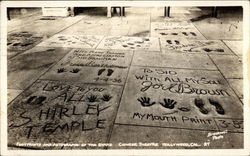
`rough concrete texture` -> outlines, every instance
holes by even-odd
[[[154,51],[160,51],[159,40],[158,38],[148,37],[141,38],[139,37],[134,37],[116,36],[111,36],[109,37],[105,37],[101,42],[97,48],[98,49],[107,49],[126,50],[137,50]]]
[[[20,142],[25,142],[29,139],[29,143],[76,143],[80,144],[89,143],[105,143],[109,135],[109,131],[113,123],[117,108],[121,92],[121,87],[115,86],[90,85],[84,84],[75,84],[73,85],[69,83],[56,81],[42,81],[38,80],[27,90],[22,93],[16,100],[9,104],[8,111],[13,112],[8,115],[8,141],[11,146],[15,146],[17,140]],[[37,147],[44,149],[54,149],[51,147]],[[96,147],[79,147],[77,148],[94,148]]]
[[[59,34],[55,35],[49,39],[43,42],[36,46],[51,47],[60,47],[77,48],[95,48],[101,40],[103,37],[104,36],[88,35],[64,35]]]
[[[240,57],[234,56],[224,55],[219,57],[215,55],[210,55],[210,56],[218,68],[225,77],[226,78],[243,78],[243,66],[242,59],[238,58]]]
[[[35,48],[29,50],[17,56],[12,59],[8,60],[8,66],[7,64],[8,72],[8,88],[11,89],[18,89],[22,90],[26,88],[34,82],[43,74],[53,65],[63,57],[66,53],[70,51],[70,49],[60,48],[35,47]]]
[[[225,12],[219,12],[219,18],[211,18],[211,7],[171,7],[170,17],[164,18],[164,7],[125,7],[125,18],[114,13],[112,18],[107,18],[107,8],[79,8],[75,17],[59,18],[42,18],[39,14],[17,20],[8,21],[8,52],[8,139],[9,149],[132,149],[234,149],[243,148],[243,139],[244,129],[243,124],[242,61],[242,51],[240,43],[242,43],[242,14],[239,10],[229,15]],[[72,143],[78,145],[70,147],[61,145],[55,146],[46,143]],[[16,143],[40,143],[44,146],[28,146],[20,145]],[[99,143],[112,143],[112,146],[94,146]],[[119,143],[137,143],[138,146],[128,145],[119,145]],[[35,37],[38,33],[40,38],[38,42]],[[26,41],[33,42],[25,46]],[[219,136],[214,132],[223,132]],[[154,142],[160,144],[154,147]],[[14,40],[12,34],[16,34]],[[13,45],[20,40],[19,44]]]
[[[193,54],[191,55],[183,53],[157,53],[135,52],[132,63],[132,65],[139,66],[143,66],[162,67],[166,67],[183,68],[202,69],[216,70],[216,67],[209,58],[209,57],[205,55]]]
[[[8,90],[8,103],[9,103],[19,95],[23,90],[9,89]]]
[[[175,39],[164,38],[160,38],[161,43],[161,47],[164,52],[164,50],[167,52],[173,52],[173,51],[189,53],[210,54],[222,54],[234,55],[228,47],[222,42],[218,40],[191,40],[175,38]]]
[[[113,144],[115,149],[233,149],[238,149],[242,148],[243,144],[243,133],[226,133],[222,135],[223,139],[217,135],[218,136],[207,136],[214,132],[208,131],[195,131],[191,129],[175,129],[155,127],[134,126],[130,125],[119,125],[114,125],[113,134],[110,141]],[[228,144],[228,142],[233,142],[236,144]],[[130,144],[135,143],[137,144]]]
[[[227,79],[230,85],[233,89],[240,99],[243,99],[243,79]]]
[[[225,18],[221,18],[224,20],[213,18],[210,19],[205,19],[202,21],[200,21],[194,22],[194,24],[203,34],[207,39],[212,39],[210,40],[217,39],[230,39],[228,40],[237,39],[242,39],[243,30],[242,19],[236,20],[238,21],[232,20],[230,20],[230,21]],[[207,22],[204,22],[205,21]],[[207,24],[208,23],[210,24]]]
[[[243,55],[243,45],[242,41],[237,41],[223,40],[224,43],[234,52],[235,52],[235,54],[240,56]]]
[[[222,118],[229,120],[236,118],[242,118],[242,105],[237,97],[227,84],[226,80],[221,75],[218,71],[190,70],[166,68],[135,67],[131,67],[127,83],[126,84],[121,102],[116,120],[116,123],[125,124],[142,125],[166,127],[197,129],[210,130],[220,130],[224,127],[217,126],[216,122]],[[240,132],[243,130],[231,127],[233,131]],[[234,112],[241,112],[237,114]]]
[[[176,38],[194,39],[205,39],[203,35],[196,29],[192,23],[183,21],[185,22],[169,22],[163,23],[159,22],[151,23],[151,36],[154,37],[164,37],[169,39]]]
[[[82,82],[86,83],[119,84],[124,84],[127,74],[129,65],[130,65],[133,53],[132,51],[104,50],[94,50],[74,49],[45,74],[41,79],[59,80],[63,81]]]

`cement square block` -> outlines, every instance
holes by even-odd
[[[239,57],[231,55],[222,55],[219,57],[214,55],[210,55],[210,56],[216,65],[225,77],[226,78],[243,78],[243,68],[242,59],[239,58]]]
[[[131,27],[129,31],[128,36],[132,36],[143,37],[149,37],[150,35],[150,29],[149,27],[145,27],[145,25],[135,25],[131,26]]]
[[[244,133],[230,133],[226,131],[206,131],[187,129],[162,128],[156,127],[136,126],[122,125],[115,125],[113,129],[110,141],[113,145],[113,149],[236,149],[243,148],[244,137]]]
[[[243,99],[243,79],[228,79],[226,80],[230,83],[229,84],[233,89],[240,99]]]
[[[41,20],[41,16],[36,19],[35,19],[28,21],[24,20],[24,23],[26,24],[19,23],[21,24],[14,24],[16,28],[15,32],[16,31],[27,31],[29,32],[42,34],[42,36],[46,37],[50,37],[55,34],[65,29],[73,24],[77,23],[78,21],[82,20],[82,17],[80,16],[71,17],[61,18],[55,18],[55,20]]]
[[[8,53],[16,52],[20,51],[21,52],[32,48],[37,44],[42,41],[43,37],[41,35],[26,31],[20,31],[22,32],[17,32],[9,34],[8,33],[7,40],[7,47]]]
[[[88,35],[68,35],[58,34],[53,36],[47,40],[43,42],[36,46],[54,47],[60,47],[77,48],[89,48],[94,49],[99,43],[103,37],[104,36]]]
[[[81,149],[98,148],[94,146],[80,146],[89,143],[106,143],[109,135],[110,129],[113,123],[121,93],[121,86],[116,86],[108,85],[75,84],[56,81],[43,81],[39,80],[26,90],[17,98],[8,105],[8,144],[18,146],[17,141],[19,144],[26,143],[38,143],[43,144],[37,148],[44,149],[62,148],[62,145],[58,145],[57,147],[53,146],[53,142],[58,144],[62,143],[77,144],[81,147],[75,147]],[[74,148],[65,146],[63,149]],[[52,146],[45,146],[51,142]]]
[[[224,43],[237,55],[243,55],[243,42],[241,41],[237,41],[223,40]]]
[[[108,35],[111,36],[126,36],[128,34],[129,30],[130,29],[113,29],[113,28],[109,30]]]
[[[233,55],[233,54],[229,48],[222,42],[218,40],[194,40],[180,39],[176,39],[160,38],[161,45],[161,49],[166,52],[173,52],[173,51],[189,53],[197,53],[206,54],[204,53],[213,54],[229,54]]]
[[[184,22],[179,23],[175,22],[166,22],[168,23],[160,22],[153,22],[151,25],[151,36],[154,37],[164,37],[169,39],[176,38],[196,39],[205,39],[203,35],[196,29],[192,23]]]
[[[106,49],[125,50],[137,50],[154,51],[160,51],[159,40],[158,38],[146,37],[143,38],[139,37],[135,37],[117,36],[107,36],[109,37],[105,37],[98,46],[97,49]]]
[[[143,66],[162,67],[183,68],[202,69],[206,69],[217,70],[216,66],[214,65],[207,55],[194,54],[178,53],[159,53],[135,52],[135,54],[133,58],[132,65],[139,66]]]
[[[39,47],[35,47],[17,56],[12,59],[8,60],[7,64],[8,72],[7,76],[8,80],[8,89],[17,89],[22,90],[29,86],[51,67],[53,65],[58,61],[70,51],[70,49],[61,48]]]
[[[201,21],[198,21],[194,22],[194,24],[204,36],[208,39],[213,40],[217,40],[219,39],[224,40],[243,39],[243,22],[241,21],[229,19],[224,18],[223,20],[216,18],[208,18]]]
[[[117,84],[124,84],[126,79],[127,74],[129,65],[130,65],[133,53],[132,51],[102,50],[74,49],[60,61],[47,72],[42,78],[43,79],[56,80],[74,82],[88,83]]]
[[[237,118],[237,122],[243,121],[243,112],[241,103],[219,71],[192,70],[165,68],[139,67],[131,67],[119,108],[116,123],[121,124],[143,125],[147,126],[166,127],[205,130],[222,130],[226,127],[228,131],[237,132],[242,132],[244,127],[237,128],[232,125],[233,120]],[[230,124],[224,125],[224,120]]]

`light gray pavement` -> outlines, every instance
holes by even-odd
[[[115,16],[109,19],[105,15],[106,8],[89,9],[75,17],[59,18],[52,20],[42,20],[39,13],[21,20],[8,21],[8,93],[8,143],[11,148],[19,149],[15,142],[44,143],[73,143],[84,144],[80,147],[48,146],[30,147],[28,148],[49,149],[54,149],[139,148],[161,148],[165,149],[176,148],[208,148],[212,149],[237,148],[243,148],[243,96],[242,83],[243,79],[241,58],[242,54],[242,17],[239,12],[233,16],[228,17],[227,13],[221,12],[219,18],[210,18],[211,8],[200,8],[192,7],[172,8],[170,18],[163,18],[163,7],[153,8],[146,8],[128,7],[126,11],[126,17]],[[198,146],[172,146],[160,143],[196,143]],[[86,143],[113,143],[112,147],[84,145]],[[139,142],[148,143],[159,143],[159,146],[139,145]],[[213,132],[225,132],[225,134],[216,136],[208,136]],[[119,143],[138,143],[137,146],[127,145],[119,146]]]

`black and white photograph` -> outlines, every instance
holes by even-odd
[[[245,23],[244,19],[247,7],[240,5],[191,5],[185,2],[182,6],[168,5],[139,5],[132,5],[128,2],[124,4],[87,6],[82,5],[56,6],[50,6],[24,5],[20,6],[6,5],[4,17],[5,26],[1,25],[6,32],[2,35],[5,40],[3,49],[6,53],[1,56],[5,63],[5,84],[7,93],[2,92],[6,100],[1,102],[1,112],[6,112],[6,147],[8,151],[43,151],[47,150],[56,151],[81,150],[77,152],[101,150],[141,150],[147,154],[147,150],[204,150],[244,150],[248,142],[244,142],[246,129],[244,114],[244,107],[249,105],[248,95],[243,90],[250,86],[245,81],[244,71],[245,57],[249,54],[244,48]]]

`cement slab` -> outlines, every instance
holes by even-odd
[[[243,99],[243,79],[228,79],[226,80],[230,83],[229,84],[233,89],[240,99]]]
[[[70,26],[70,29],[66,29],[65,31],[62,31],[62,34],[69,35],[104,35],[104,36],[108,35],[109,29],[111,28],[105,28],[105,27],[93,29],[86,29],[73,27],[71,28]]]
[[[91,143],[106,143],[110,129],[113,123],[121,93],[121,87],[117,86],[110,86],[79,84],[74,84],[56,81],[45,81],[37,80],[30,88],[26,90],[17,98],[9,104],[8,111],[8,144],[12,145],[16,145],[24,143],[39,143],[43,145],[37,148],[45,149],[49,149],[53,148],[53,145],[50,146],[45,144],[54,143],[63,143],[76,144],[81,145],[75,148],[98,148],[87,145],[83,147],[82,144]],[[65,146],[64,149],[73,148]],[[63,148],[60,144],[57,148]]]
[[[186,22],[179,22],[181,23],[173,22],[166,22],[168,23],[162,22],[154,22],[152,23],[151,24],[151,36],[154,37],[164,37],[169,39],[176,38],[196,39],[205,39],[203,35],[196,29],[192,23]]]
[[[218,40],[196,40],[178,39],[160,38],[161,45],[161,49],[166,52],[173,52],[173,51],[189,53],[196,53],[207,54],[205,53],[214,54],[229,54],[233,55],[233,54],[229,48],[222,42]]]
[[[115,123],[123,124],[142,125],[151,126],[179,128],[187,129],[216,130],[226,130],[234,132],[242,132],[244,127],[236,128],[232,125],[222,125],[226,122],[231,123],[233,119],[238,119],[242,121],[243,116],[242,114],[243,110],[241,102],[230,88],[227,82],[220,73],[219,71],[191,70],[182,69],[162,68],[140,67],[131,67],[122,98]]]
[[[222,73],[225,77],[226,78],[243,78],[243,68],[242,59],[238,58],[237,56],[229,55],[221,55],[220,57],[212,55],[210,55],[210,56],[218,68]]]
[[[8,67],[8,89],[18,89],[22,90],[29,86],[30,85],[36,80],[53,65],[58,61],[70,51],[70,49],[62,48],[39,47],[38,47],[35,47],[17,56],[12,59],[8,60],[7,69]]]
[[[50,37],[55,34],[72,25],[76,23],[82,19],[82,16],[68,17],[61,18],[59,17],[54,18],[54,20],[39,20],[41,19],[41,15],[40,18],[33,21],[28,24],[24,25],[20,24],[16,25],[16,30],[14,30],[15,32],[26,31],[30,32],[35,33],[43,34],[43,36]]]
[[[110,141],[113,145],[112,148],[117,149],[236,149],[243,148],[243,144],[244,136],[242,133],[229,133],[225,131],[202,131],[182,129],[163,128],[151,127],[138,126],[120,125],[115,125],[113,129],[112,134]],[[221,135],[208,136],[217,132],[222,132]]]
[[[59,47],[76,48],[89,48],[94,49],[99,43],[103,37],[104,36],[90,35],[68,35],[58,34],[53,36],[47,40],[46,40],[38,45],[36,46],[53,47]]]
[[[200,21],[194,22],[193,23],[202,34],[208,39],[213,40],[219,39],[223,40],[242,39],[243,33],[243,22],[241,21],[235,21],[231,19],[229,19],[229,20],[225,18],[221,20],[221,19],[212,18],[208,18]],[[228,22],[229,21],[231,22]]]
[[[223,40],[224,43],[237,55],[243,55],[243,42],[241,41],[235,41]]]
[[[129,29],[110,29],[108,33],[109,36],[127,36],[129,31]]]
[[[43,79],[56,80],[74,82],[88,83],[117,84],[124,84],[126,79],[127,74],[129,65],[130,65],[133,53],[132,51],[102,50],[74,49],[60,61],[47,72],[42,78]]]
[[[128,36],[144,37],[149,37],[150,35],[150,28],[148,27],[143,26],[145,25],[132,25],[128,33]]]
[[[9,89],[7,89],[8,93],[7,95],[8,99],[8,104],[10,102],[18,96],[23,90]]]
[[[18,51],[22,52],[26,50],[30,49],[40,42],[42,41],[43,37],[41,35],[33,33],[26,31],[22,31],[20,32],[19,32],[8,34],[7,39],[7,47],[8,53],[16,52]]]
[[[139,52],[135,52],[135,54],[133,58],[132,65],[139,66],[143,66],[162,67],[183,68],[200,69],[206,69],[213,70],[217,70],[216,66],[214,65],[207,55],[194,54],[176,53],[157,53]]]
[[[158,38],[148,37],[140,38],[142,37],[135,37],[117,36],[107,36],[109,37],[104,37],[104,38],[98,46],[97,49],[106,49],[125,50],[137,50],[154,51],[160,51],[159,40]]]

